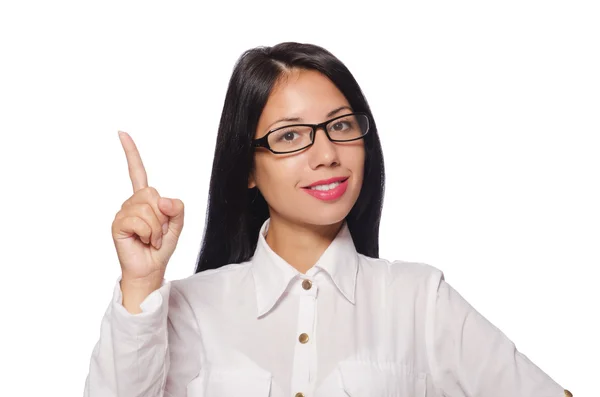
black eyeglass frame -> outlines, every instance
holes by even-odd
[[[264,136],[258,139],[253,140],[253,148],[263,147],[276,154],[285,154],[294,153],[305,149],[313,145],[315,140],[317,130],[321,128],[331,142],[349,142],[362,139],[370,132],[371,122],[367,113],[363,112],[354,112],[338,116],[318,124],[292,124],[284,126],[271,130]],[[301,148],[290,151],[281,152],[273,150],[268,143],[268,139],[269,135],[277,131],[292,127],[312,127],[311,143]],[[339,119],[354,115],[358,115],[365,116],[368,124],[367,127],[367,131],[359,137],[347,140],[340,140],[332,139],[326,128],[327,124]]]

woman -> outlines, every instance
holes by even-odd
[[[122,272],[102,324],[100,340],[95,347],[85,388],[85,396],[328,396],[560,396],[569,394],[523,355],[505,335],[480,315],[445,281],[441,271],[425,264],[378,259],[378,233],[384,189],[383,157],[375,122],[360,88],[345,65],[321,47],[295,43],[251,49],[240,57],[229,83],[216,144],[205,233],[194,276],[166,283],[162,276],[183,227],[184,206],[180,200],[163,198],[147,182],[146,174],[136,146],[127,134],[120,133],[134,190],[114,219],[112,232]]]

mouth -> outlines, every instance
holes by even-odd
[[[336,177],[325,180],[321,180],[313,183],[307,186],[302,187],[302,189],[313,190],[324,191],[328,191],[334,189],[349,179],[349,177]]]
[[[348,183],[349,177],[344,177],[342,178],[333,178],[328,180],[320,181],[316,182],[309,186],[302,188],[305,192],[317,199],[324,201],[330,201],[338,199],[343,196],[346,191],[348,187]]]

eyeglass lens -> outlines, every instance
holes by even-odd
[[[277,152],[286,152],[298,150],[312,144],[313,134],[312,126],[293,126],[284,127],[275,131],[269,135],[268,142],[271,149]],[[364,115],[348,115],[334,120],[326,125],[327,132],[332,140],[340,142],[358,139],[367,133],[369,127],[368,118]]]

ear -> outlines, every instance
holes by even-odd
[[[248,188],[250,189],[256,187],[256,184],[255,179],[253,173],[254,172],[250,172],[248,180]]]

